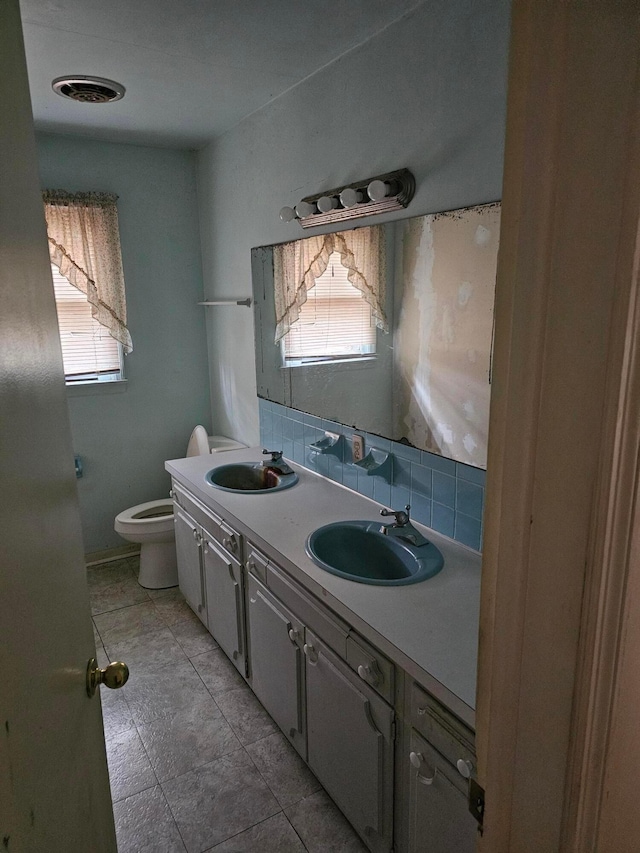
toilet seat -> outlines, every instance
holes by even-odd
[[[152,535],[173,533],[173,502],[166,498],[143,503],[127,509],[117,515],[115,520],[114,529],[121,535],[132,534],[137,536],[147,534]]]

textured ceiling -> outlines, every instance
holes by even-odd
[[[198,148],[341,55],[365,41],[423,2],[415,0],[170,0],[115,0],[106,3],[90,0],[20,0],[34,117],[37,129],[76,134],[113,141]],[[53,93],[50,81],[63,75],[97,75],[123,83],[128,93],[122,101],[101,105],[70,102]]]

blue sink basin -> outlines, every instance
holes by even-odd
[[[313,532],[307,539],[306,552],[316,564],[328,572],[358,582],[379,585],[404,585],[423,581],[437,574],[443,568],[443,557],[438,548],[430,542],[420,546],[411,545],[394,536],[380,533],[380,523],[365,521],[345,521],[326,525]]]
[[[255,493],[276,492],[291,487],[299,481],[296,473],[283,474],[274,467],[266,466],[261,463],[233,463],[220,466],[209,471],[205,476],[205,480],[214,487],[229,492]]]

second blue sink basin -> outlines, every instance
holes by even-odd
[[[405,585],[428,579],[438,573],[443,568],[443,557],[438,548],[429,541],[426,545],[416,546],[407,543],[395,536],[381,533],[379,523],[364,521],[345,521],[326,525],[313,532],[308,538],[306,545],[307,553],[315,563],[326,571],[357,582],[380,585]]]

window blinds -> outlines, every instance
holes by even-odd
[[[92,317],[91,307],[85,294],[74,286],[61,274],[56,266],[51,265],[65,374],[67,382],[84,381],[91,379],[119,379],[121,375],[120,347],[105,328]]]
[[[307,300],[300,308],[299,318],[292,326],[283,340],[285,363],[357,356],[375,352],[376,328],[371,309],[360,290],[356,289],[347,278],[348,271],[341,263],[340,252],[331,253],[326,271],[315,280],[315,286],[307,291]]]

